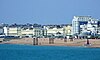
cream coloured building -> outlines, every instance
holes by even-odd
[[[72,26],[71,25],[67,25],[67,26],[58,27],[54,26],[50,27],[51,26],[47,26],[44,28],[41,27],[41,28],[25,27],[20,28],[22,27],[4,27],[4,34],[7,36],[14,36],[27,37],[41,37],[45,36],[43,37],[48,36],[64,36],[64,37],[68,35],[71,35],[71,30]]]
[[[4,27],[4,34],[7,36],[20,36],[21,34],[21,28],[19,27]]]
[[[42,29],[38,28],[22,28],[21,31],[21,36],[25,36],[34,37],[40,37],[42,34]]]
[[[38,37],[42,36],[42,29],[40,28],[26,28],[14,27],[4,27],[4,34],[7,36],[15,36],[26,37],[24,36],[33,37]]]
[[[63,27],[64,29],[64,34],[67,35],[72,35],[72,26],[71,25],[68,25]]]
[[[45,25],[44,30],[45,28],[44,33],[45,31],[44,35],[47,36],[45,35],[50,36],[63,36],[64,37],[68,35],[73,35],[71,34],[72,32],[71,28],[72,30],[72,26],[70,25],[66,25],[68,26],[63,26],[59,28],[58,28],[55,26],[46,26]]]
[[[29,37],[33,36],[34,33],[32,32],[34,32],[33,29],[34,28],[22,28],[21,30],[21,34],[22,38],[24,36],[29,36]]]
[[[58,34],[63,35],[64,31],[63,33],[63,28],[48,28],[47,31],[47,35],[52,35],[57,36]]]

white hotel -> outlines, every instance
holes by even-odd
[[[90,16],[74,16],[73,20],[72,21],[72,32],[73,36],[75,34],[87,33],[94,34],[99,34],[100,32],[100,20],[93,18]]]

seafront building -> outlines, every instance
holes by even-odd
[[[71,35],[71,31],[72,27],[69,23],[68,25],[64,26],[57,25],[53,26],[44,26],[44,35],[47,35],[49,37],[60,37],[58,38],[63,37],[65,37]]]
[[[53,38],[60,37],[58,38],[63,37],[65,37],[71,35],[72,35],[71,32],[72,27],[71,24],[63,25],[43,25],[43,26],[36,24],[33,25],[29,24],[25,25],[21,25],[13,24],[14,25],[2,26],[0,29],[0,33],[1,35],[10,36],[14,36],[27,37],[55,37]]]
[[[3,32],[3,28],[4,27],[0,26],[0,35],[1,35],[5,34],[3,33],[4,31]]]
[[[52,27],[48,26],[50,27],[46,27],[47,32],[47,36],[59,36],[57,35],[62,36],[63,36],[63,28],[62,27],[56,28],[58,27]]]
[[[26,36],[31,37],[41,37],[42,35],[42,29],[40,28],[22,28],[21,31],[21,36],[24,37]]]
[[[21,28],[19,27],[4,27],[4,34],[7,36],[20,36],[21,34]]]
[[[100,33],[100,30],[97,28],[100,28],[100,20],[98,19],[96,19],[90,16],[74,16],[74,17],[72,21],[72,33],[73,35],[77,35],[81,34],[82,35],[86,34],[91,35],[95,35]]]
[[[27,27],[28,28],[24,27],[22,28],[20,27],[4,27],[4,34],[7,36],[14,36],[27,37],[38,37],[42,35],[42,29],[41,28],[37,28]]]
[[[33,24],[28,24],[30,23],[25,24],[21,25],[23,24],[18,24],[20,25],[16,24],[9,25],[7,24],[1,24],[0,27],[0,35],[10,36],[14,36],[27,37],[52,37],[57,38],[55,37],[59,38],[63,38],[68,37],[68,39],[71,35],[71,37],[76,36],[90,35],[95,36],[98,34],[100,35],[100,20],[98,19],[96,19],[90,16],[74,16],[73,21],[72,19],[72,24],[67,24],[55,25],[57,24],[53,25],[47,25]]]
[[[65,36],[72,35],[72,24],[68,24],[68,25],[63,27],[64,31],[63,29],[64,33]]]

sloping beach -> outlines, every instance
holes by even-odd
[[[38,41],[36,45],[48,45],[53,46],[51,45],[56,46],[83,46],[87,43],[87,39],[76,39],[72,40],[68,39],[64,40],[65,39],[56,39],[58,38],[52,39],[54,40],[50,42],[50,39],[48,38],[38,38]],[[19,39],[12,39],[9,41],[4,41],[0,44],[23,44],[30,45],[34,45],[34,43],[33,38],[23,38]],[[89,41],[90,45],[86,47],[98,47],[99,49],[100,45],[100,39],[89,39]]]

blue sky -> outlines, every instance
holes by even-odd
[[[74,15],[79,16],[84,16],[89,15],[95,17],[93,18],[97,18],[100,19],[100,0],[0,0],[0,23],[6,23],[11,24],[16,23],[21,24],[30,23],[34,24],[32,23],[47,24],[66,24],[71,23],[72,20]]]

